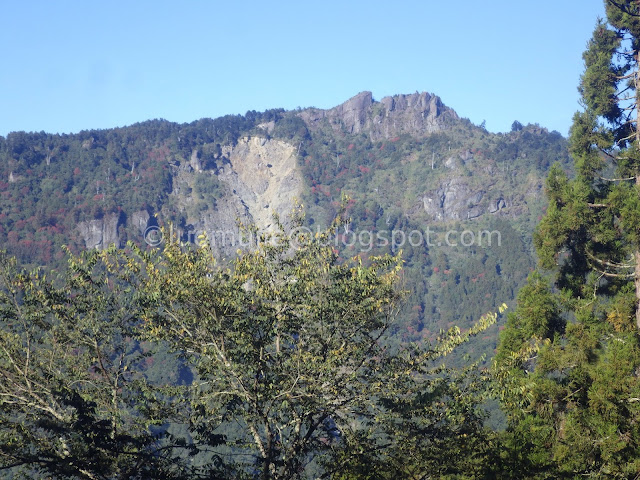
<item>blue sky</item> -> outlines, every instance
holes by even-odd
[[[87,129],[122,126],[157,117],[179,122],[279,107],[288,109],[311,106],[329,109],[361,91],[370,90],[376,99],[392,94],[425,91],[439,95],[443,102],[478,125],[484,120],[489,131],[508,131],[513,121],[538,124],[567,135],[573,113],[579,109],[577,87],[583,67],[581,55],[599,16],[605,15],[602,0],[544,0],[519,2],[502,0],[340,1],[201,1],[167,2],[159,0],[130,2],[44,1],[5,0],[2,6],[3,24],[0,30],[0,136],[18,130],[69,133]]]

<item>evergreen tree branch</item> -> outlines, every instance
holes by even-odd
[[[636,17],[640,17],[640,14],[630,11],[627,5],[623,3],[619,2],[615,0],[607,0],[610,4],[616,7],[623,12],[631,16]]]
[[[626,269],[635,268],[635,264],[623,264],[611,261],[608,261],[600,259],[587,250],[585,248],[585,252],[589,258],[604,266],[613,268],[618,269]]]
[[[598,176],[599,179],[604,181],[613,182],[626,181],[635,180],[635,176],[628,177],[614,178],[609,178],[601,176]]]

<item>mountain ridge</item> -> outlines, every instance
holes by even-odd
[[[416,136],[422,136],[443,130],[449,123],[460,119],[453,109],[445,106],[441,99],[437,96],[426,92],[410,94],[401,94],[384,97],[379,101],[375,101],[371,91],[363,91],[337,106],[326,110],[313,108],[304,109],[298,114],[312,130],[318,122],[325,120],[349,134],[357,134],[363,132],[367,132],[372,140],[388,139],[403,134],[410,134]]]
[[[412,290],[398,335],[406,340],[418,340],[448,326],[456,319],[463,326],[500,303],[511,300],[535,261],[530,246],[532,227],[544,208],[542,190],[549,165],[556,161],[568,166],[567,144],[563,136],[531,124],[508,134],[493,134],[461,117],[434,95],[426,92],[386,97],[376,102],[370,92],[362,92],[332,109],[269,110],[178,124],[162,120],[151,120],[126,127],[61,135],[15,132],[0,140],[0,245],[26,265],[52,267],[64,261],[63,244],[75,251],[89,248],[124,247],[127,240],[152,249],[162,224],[186,243],[195,243],[199,233],[208,234],[217,258],[231,258],[244,243],[237,222],[254,223],[262,231],[272,228],[272,212],[284,218],[297,200],[304,204],[309,229],[321,228],[332,220],[344,195],[349,196],[350,231],[336,237],[336,248],[342,256],[367,256],[403,251],[407,281]],[[506,246],[469,248],[377,241],[424,231],[428,228],[461,232],[468,230],[500,230]]]

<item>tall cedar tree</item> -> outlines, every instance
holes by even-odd
[[[557,166],[552,169],[548,182],[550,206],[535,237],[537,250],[544,268],[553,268],[560,263],[559,286],[569,290],[575,298],[586,298],[593,295],[594,290],[614,295],[626,289],[629,282],[634,282],[635,300],[634,311],[636,327],[640,329],[640,180],[640,133],[638,129],[639,101],[637,84],[640,79],[640,3],[636,1],[617,2],[606,1],[607,21],[600,20],[583,56],[586,68],[579,89],[585,110],[575,114],[570,137],[570,149],[575,162],[576,176],[571,182]]]
[[[540,275],[534,273],[519,294],[517,310],[509,317],[496,357],[503,404],[509,416],[509,428],[504,436],[505,448],[501,453],[505,471],[515,478],[637,478],[640,473],[639,383],[640,355],[638,336],[640,325],[640,136],[638,130],[639,101],[637,84],[640,72],[640,1],[617,2],[609,0],[605,4],[608,19],[599,21],[584,54],[585,70],[580,86],[584,110],[576,114],[571,131],[570,146],[575,165],[575,177],[571,180],[557,165],[552,168],[547,183],[549,208],[534,237],[542,266],[556,273],[557,293],[552,291]]]

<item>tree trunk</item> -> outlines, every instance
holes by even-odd
[[[634,256],[635,263],[634,276],[635,287],[636,307],[636,324],[639,331],[640,331],[640,245],[636,245],[636,250]],[[636,188],[640,189],[640,173],[635,177]]]
[[[635,136],[635,148],[640,150],[640,94],[639,85],[640,54],[640,50],[633,53],[636,61],[635,69],[634,82],[635,93],[636,97],[635,102],[636,115]],[[640,245],[636,244],[635,261],[635,275],[634,280],[635,284],[636,306],[636,324],[639,331],[640,329]],[[636,189],[640,192],[640,174],[636,166],[635,181]]]
[[[636,306],[636,324],[639,331],[640,331],[640,249],[635,252],[635,284]]]

